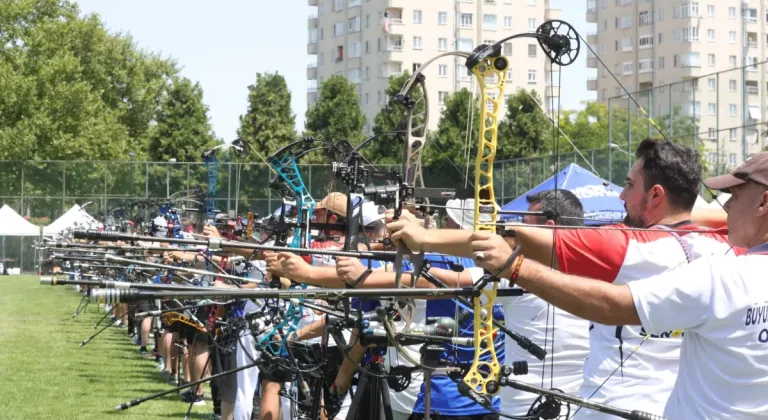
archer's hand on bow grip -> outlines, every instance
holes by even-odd
[[[386,215],[387,229],[390,235],[390,239],[394,242],[402,242],[410,250],[419,252],[424,249],[424,239],[426,235],[426,229],[422,226],[417,218],[411,213],[404,209],[399,217],[396,221],[392,210],[389,210]]]

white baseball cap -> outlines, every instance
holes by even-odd
[[[383,220],[386,215],[386,209],[384,206],[380,206],[370,201],[365,201],[362,206],[362,211],[363,225],[366,226],[372,223],[377,220]]]
[[[475,203],[474,199],[453,199],[447,201],[446,206],[447,215],[463,229],[466,230],[474,230],[474,225]],[[492,223],[491,215],[487,213],[480,213],[479,218],[480,222],[485,223]],[[498,211],[498,205],[494,204],[494,205]]]

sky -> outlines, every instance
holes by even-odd
[[[316,56],[307,55],[307,17],[316,12],[316,7],[308,6],[308,0],[221,0],[79,0],[78,4],[84,13],[97,13],[110,31],[130,34],[139,47],[172,58],[179,64],[183,76],[200,83],[204,91],[204,101],[209,108],[209,116],[216,135],[226,141],[235,139],[240,117],[247,109],[247,87],[255,82],[257,72],[278,72],[285,76],[289,88],[292,92],[292,107],[296,117],[297,130],[303,129],[308,81],[306,77],[307,64],[315,62]],[[586,52],[583,48],[576,62],[562,71],[563,80],[576,80],[562,89],[562,107],[566,109],[578,108],[582,101],[596,99],[596,94],[586,90],[586,79],[595,71],[586,67]],[[577,31],[585,38],[592,25],[586,22],[586,0],[550,0],[552,7],[562,9],[561,19],[574,25]]]

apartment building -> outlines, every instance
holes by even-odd
[[[308,54],[316,59],[307,69],[308,86],[307,99],[309,108],[317,101],[319,85],[333,74],[343,75],[357,85],[361,105],[367,120],[366,132],[370,134],[375,116],[389,100],[385,94],[389,76],[398,75],[407,70],[411,74],[424,62],[445,51],[471,51],[482,43],[491,43],[517,33],[532,32],[544,21],[559,18],[559,10],[549,9],[549,0],[453,0],[429,1],[391,0],[308,0],[310,6],[317,6],[317,12],[308,18]],[[550,66],[535,39],[512,40],[504,45],[503,52],[513,63],[507,75],[505,95],[514,92],[519,88],[535,89],[545,104],[550,104],[549,97],[558,94],[556,86],[549,86]],[[429,130],[436,130],[444,99],[449,94],[465,87],[469,89],[475,81],[473,76],[469,75],[463,61],[453,57],[445,57],[431,64],[425,72],[430,108]]]
[[[765,138],[766,104],[768,45],[768,0],[704,0],[700,1],[640,0],[587,0],[587,21],[597,25],[597,32],[588,34],[587,40],[607,67],[653,116],[662,116],[677,108],[685,115],[696,115],[699,137],[707,147],[709,160],[734,167],[766,146]],[[622,90],[592,53],[587,55],[587,67],[597,69],[597,76],[587,80],[588,89],[597,92],[598,100],[607,103],[627,103]]]

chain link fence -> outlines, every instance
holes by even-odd
[[[608,92],[609,87],[614,86],[607,78],[598,79],[598,86],[605,86],[598,94],[608,105],[609,142],[613,147],[631,151],[644,137],[666,138],[674,143],[696,148],[703,156],[709,173],[720,174],[734,168],[766,146],[766,121],[768,117],[767,84],[768,61],[759,62],[748,53],[757,46],[757,38],[751,36],[744,46],[745,66],[736,67],[737,55],[717,54],[700,55],[696,51],[665,58],[640,60],[633,74],[631,65],[628,70],[639,89],[629,97],[618,87],[612,87],[616,91]],[[715,66],[722,67],[716,60],[726,61],[734,68],[697,76],[685,76],[683,80],[668,84],[661,78],[673,70],[658,71],[664,66],[676,68],[680,74],[706,73]]]

